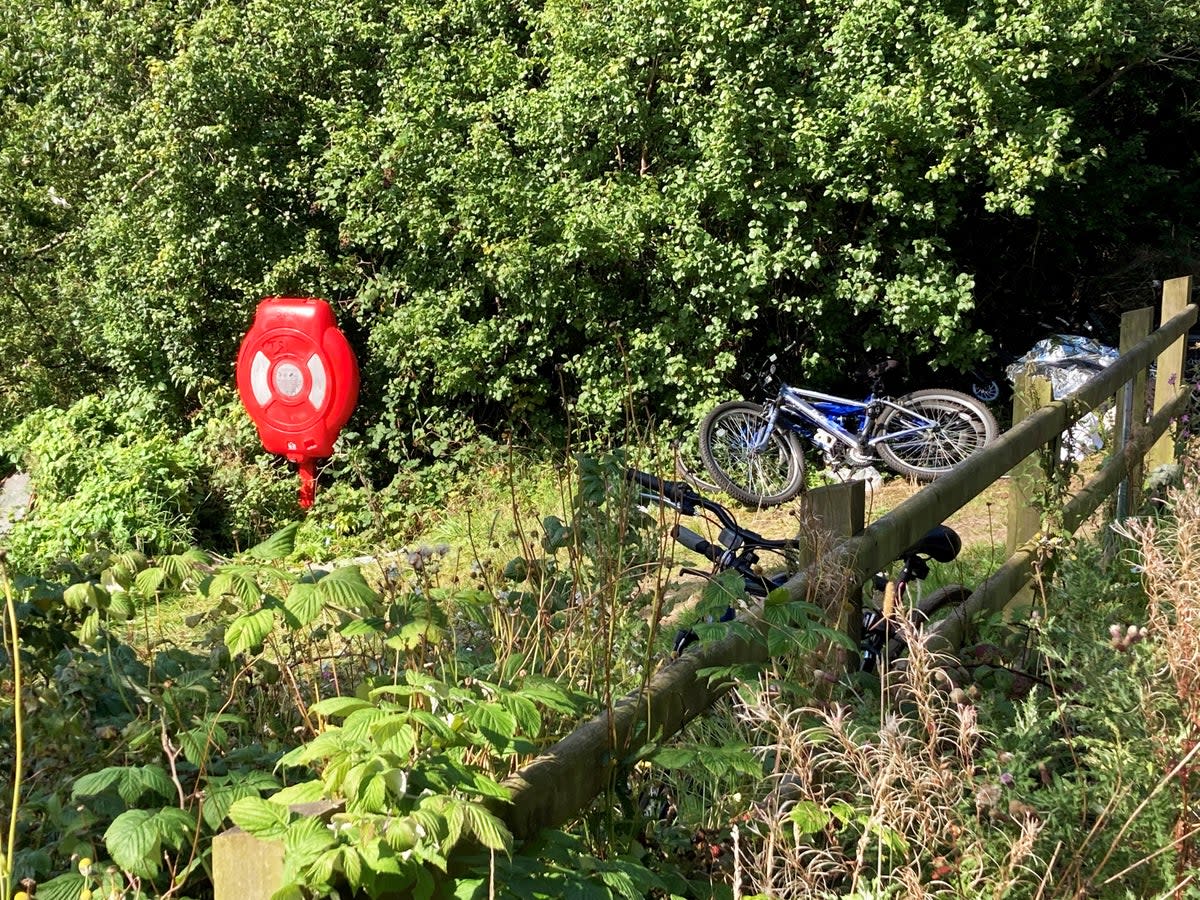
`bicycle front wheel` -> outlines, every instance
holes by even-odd
[[[875,434],[877,452],[887,466],[900,474],[922,481],[931,481],[949,472],[996,438],[999,432],[995,417],[981,401],[956,391],[932,389],[913,392],[900,398],[881,415]]]
[[[699,451],[705,468],[715,484],[737,501],[751,506],[764,507],[780,504],[794,498],[803,486],[803,450],[794,433],[773,429],[767,435],[768,417],[762,405],[743,401],[732,401],[717,406],[701,422],[699,434]]]

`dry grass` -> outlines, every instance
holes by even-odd
[[[1194,729],[1200,732],[1200,465],[1194,460],[1188,464],[1183,487],[1169,492],[1167,504],[1172,514],[1168,517],[1131,520],[1123,530],[1137,544],[1148,600],[1148,622],[1153,635],[1165,645],[1168,663],[1177,694]]]
[[[1192,762],[1200,746],[1200,461],[1193,457],[1184,463],[1183,486],[1168,492],[1165,504],[1171,515],[1130,520],[1122,530],[1125,536],[1133,540],[1140,554],[1142,576],[1148,599],[1147,618],[1150,633],[1162,646],[1176,697],[1188,727],[1181,746],[1167,749],[1180,759],[1172,775],[1180,790],[1179,813],[1174,829],[1177,879],[1184,881],[1186,872],[1200,864],[1200,849],[1195,844],[1200,825],[1195,806],[1200,787],[1200,767]],[[1123,634],[1113,632],[1113,645],[1122,650],[1142,637],[1133,629]]]
[[[1168,495],[1169,516],[1132,521],[1124,528],[1140,558],[1146,592],[1149,630],[1188,727],[1183,737],[1166,722],[1149,722],[1158,770],[1149,785],[1135,772],[1113,774],[1118,784],[1142,779],[1144,794],[1130,808],[1113,795],[1108,804],[1073,826],[1063,820],[1055,824],[1013,797],[987,765],[989,736],[919,634],[909,634],[910,656],[907,669],[884,686],[878,718],[860,708],[819,704],[800,709],[785,708],[769,691],[745,692],[740,706],[746,728],[764,737],[758,751],[771,764],[770,789],[737,833],[736,898],[756,894],[779,900],[831,897],[1001,897],[1014,893],[1035,897],[1085,897],[1118,895],[1131,872],[1170,857],[1175,879],[1166,896],[1177,895],[1195,876],[1200,823],[1195,812],[1200,760],[1200,464],[1191,462],[1183,487]],[[1139,822],[1168,796],[1179,799],[1175,831],[1159,845],[1130,845],[1133,834],[1147,835]],[[1147,636],[1141,628],[1113,631],[1111,652],[1125,653]]]
[[[893,889],[908,897],[979,895],[984,883],[1001,895],[1028,863],[1041,823],[1029,810],[1000,808],[1001,788],[984,777],[978,755],[984,740],[972,706],[958,702],[954,688],[918,634],[909,634],[912,658],[902,684],[894,681],[883,695],[882,727],[856,722],[851,708],[839,705],[785,710],[766,693],[743,704],[748,726],[773,738],[759,750],[773,764],[772,789],[757,807],[758,817],[739,833],[739,889],[783,900],[851,895],[866,897]],[[1005,854],[998,856],[976,839],[980,819],[993,822],[1007,837]]]

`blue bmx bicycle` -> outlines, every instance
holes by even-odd
[[[896,473],[920,481],[930,481],[946,474],[996,438],[999,430],[994,416],[982,402],[968,395],[948,389],[921,389],[894,399],[877,395],[883,373],[896,364],[891,360],[868,373],[873,387],[866,399],[859,401],[781,383],[774,397],[761,404],[748,401],[729,401],[711,410],[701,422],[698,438],[700,458],[713,484],[739,502],[761,508],[792,500],[805,484],[803,440],[819,449],[830,468],[863,468],[879,462]],[[763,380],[771,383],[775,367],[771,364]]]

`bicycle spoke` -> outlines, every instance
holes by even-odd
[[[912,433],[888,440],[887,445],[896,456],[913,467],[931,471],[947,470],[959,464],[986,444],[986,434],[981,425],[961,410],[949,405],[926,404],[922,410],[925,418],[933,422],[928,426],[911,416],[900,416],[892,427],[897,433],[913,429]]]
[[[766,496],[776,493],[789,483],[791,472],[791,458],[785,443],[775,434],[769,435],[761,449],[755,449],[763,440],[764,422],[758,417],[742,412],[732,412],[723,418],[713,433],[712,450],[715,461],[734,481],[748,487],[752,492]]]

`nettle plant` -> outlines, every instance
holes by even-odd
[[[570,681],[589,693],[630,689],[646,676],[666,584],[662,564],[662,537],[653,519],[633,504],[633,495],[624,478],[626,456],[620,451],[597,457],[578,455],[564,514],[544,516],[533,534],[520,536],[520,554],[509,561],[497,578],[498,609],[520,628],[497,621],[492,626],[508,636],[496,645],[499,653],[521,653],[525,666]]]
[[[467,579],[447,568],[448,548],[422,548],[381,564],[370,580],[357,565],[296,570],[296,524],[230,560],[194,549],[151,560],[137,553],[97,555],[65,571],[68,585],[22,578],[18,584],[22,655],[33,672],[25,705],[0,711],[13,721],[25,710],[27,746],[39,746],[39,759],[22,795],[12,883],[32,880],[40,897],[75,897],[86,891],[128,898],[203,891],[210,876],[212,837],[231,822],[286,847],[285,898],[339,891],[427,896],[497,889],[498,872],[531,897],[552,882],[633,897],[656,891],[679,893],[678,876],[650,872],[633,847],[562,835],[516,850],[502,819],[506,776],[604,700],[639,684],[665,649],[655,627],[666,583],[652,521],[629,505],[620,456],[580,461],[567,513],[540,521],[540,534],[524,546],[521,578],[482,565]],[[324,818],[301,815],[290,806],[326,800]],[[182,630],[169,625],[175,610],[192,610]]]
[[[37,885],[37,897],[77,898],[98,890],[103,896],[138,897],[182,890],[207,868],[208,835],[223,824],[230,802],[280,786],[270,769],[279,750],[254,739],[265,723],[248,714],[262,711],[235,701],[255,686],[206,635],[188,649],[165,640],[135,648],[129,639],[149,634],[149,602],[168,593],[195,590],[217,569],[206,554],[190,551],[160,559],[155,567],[140,553],[101,554],[70,573],[76,580],[64,587],[47,580],[5,576],[22,665],[21,702],[0,710],[8,750],[32,760],[23,783],[3,784],[17,814],[7,854],[11,882]],[[17,657],[8,652],[5,661],[16,672]]]

